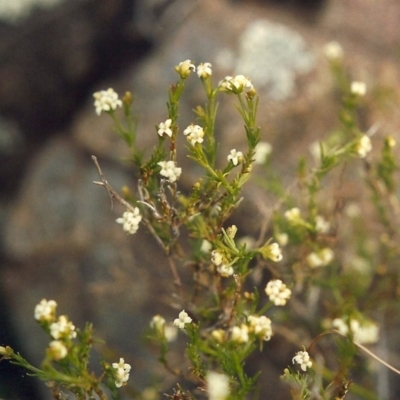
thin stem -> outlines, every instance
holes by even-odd
[[[132,212],[135,212],[135,207],[133,206],[119,195],[117,191],[112,187],[104,177],[96,156],[92,155],[92,159],[94,162],[98,171],[99,177],[100,175],[101,182],[97,181],[92,182],[97,185],[102,186],[106,189],[109,195],[111,202],[111,208],[113,208],[113,199],[117,200],[121,204],[125,206],[126,208]],[[142,222],[144,223],[163,250],[166,251],[166,247],[161,239],[157,234],[151,224],[146,218],[142,218]]]
[[[184,295],[182,283],[179,275],[174,261],[171,255],[168,255],[168,261],[169,265],[174,281],[173,281],[179,292],[179,294],[182,304],[184,301]]]
[[[362,350],[386,367],[399,375],[400,375],[400,370],[397,369],[392,366],[382,359],[365,347],[359,343],[353,341],[354,345],[355,345]],[[324,332],[319,335],[315,338],[307,349],[308,352],[311,351],[312,347],[324,336],[331,333],[336,334],[337,334],[343,337],[348,338],[347,336],[334,329],[332,329]]]

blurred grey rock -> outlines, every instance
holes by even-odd
[[[110,207],[110,200],[104,188],[94,185],[93,181],[98,180],[97,171],[89,155],[78,150],[72,141],[57,137],[36,155],[24,180],[20,195],[10,215],[5,232],[6,253],[9,260],[14,260],[3,265],[2,276],[2,287],[12,308],[12,318],[20,333],[20,339],[25,341],[24,332],[29,332],[29,346],[27,356],[35,365],[40,362],[48,340],[33,318],[33,308],[42,298],[55,299],[58,304],[58,313],[68,315],[79,328],[87,321],[94,323],[98,337],[106,339],[116,360],[122,354],[132,364],[136,377],[132,380],[139,386],[146,382],[153,367],[142,367],[155,361],[148,354],[140,341],[131,339],[140,337],[154,314],[166,309],[166,299],[170,297],[169,286],[161,284],[169,278],[169,269],[162,254],[144,232],[128,237],[114,220],[125,210],[119,205],[114,203],[114,211]],[[100,160],[104,173],[116,189],[130,182],[130,176],[114,165]],[[157,291],[157,300],[150,294]]]
[[[12,24],[0,23],[0,114],[15,121],[32,142],[40,142],[56,131],[61,130],[69,123],[73,114],[84,100],[87,90],[98,80],[117,73],[128,63],[132,64],[144,54],[151,46],[150,42],[139,35],[133,24],[135,0],[72,0],[56,2],[52,7],[45,8],[38,6],[23,18]],[[14,0],[6,3],[14,4]]]
[[[265,94],[274,100],[284,100],[294,95],[296,85],[295,81],[298,74],[310,72],[315,65],[315,58],[308,48],[306,43],[299,33],[284,25],[271,22],[267,20],[257,20],[249,24],[249,25],[239,38],[240,47],[238,56],[233,58],[236,59],[235,72],[241,74],[251,77],[252,81],[263,95]]]
[[[37,8],[50,9],[54,7],[63,0],[14,0],[12,1],[0,1],[0,20],[4,20],[8,22],[18,22],[23,19],[27,17],[33,9]]]

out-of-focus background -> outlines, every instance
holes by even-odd
[[[108,117],[94,114],[92,92],[112,87],[121,94],[130,89],[135,96],[135,111],[139,117],[139,145],[150,147],[155,140],[155,126],[166,118],[167,87],[176,80],[175,65],[188,58],[197,63],[211,61],[216,82],[226,75],[242,73],[250,78],[262,97],[260,115],[263,139],[273,143],[275,167],[286,177],[294,170],[298,156],[311,142],[322,138],[336,123],[337,103],[333,80],[322,51],[324,44],[335,39],[344,49],[346,65],[353,79],[366,82],[369,93],[390,90],[399,93],[400,3],[396,0],[63,0],[0,0],[0,345],[10,345],[36,364],[40,362],[47,340],[33,319],[33,307],[43,298],[57,300],[59,312],[67,314],[77,327],[88,321],[93,323],[98,335],[107,341],[115,358],[122,356],[132,365],[131,380],[140,390],[150,384],[148,371],[157,372],[159,367],[139,339],[154,314],[161,313],[172,320],[177,312],[170,308],[171,279],[161,253],[144,231],[128,238],[114,221],[122,210],[117,207],[112,211],[106,192],[91,183],[98,178],[90,155],[98,157],[108,180],[118,189],[125,184],[134,185],[131,171],[119,161],[126,154],[123,144],[112,134]],[[290,363],[294,348],[275,336],[270,343],[273,349],[254,362],[252,369],[261,369],[271,378],[268,385],[261,385],[262,398],[285,398],[287,391],[278,381],[283,368]],[[0,366],[0,398],[26,400],[49,399],[45,386],[4,361]],[[218,128],[222,149],[239,148],[245,139],[233,109],[222,105]],[[371,109],[362,116],[365,129],[375,123],[383,130],[396,136],[400,125],[398,102],[383,108]],[[247,207],[236,218],[244,233],[257,235],[259,216],[254,205],[261,195],[258,188],[250,185],[246,190]],[[189,82],[187,102],[181,111],[183,126],[192,120],[191,109],[203,99],[199,86]],[[191,186],[189,172],[181,183]]]

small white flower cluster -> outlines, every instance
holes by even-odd
[[[291,296],[291,291],[281,280],[277,279],[276,280],[272,280],[268,282],[265,289],[265,293],[269,296],[270,301],[274,303],[277,306],[284,306],[288,300]]]
[[[66,357],[68,353],[68,349],[64,341],[72,339],[77,336],[73,323],[64,315],[59,316],[58,320],[56,322],[56,313],[57,303],[53,300],[42,299],[35,307],[34,312],[34,318],[38,321],[46,325],[50,329],[50,334],[54,340],[50,342],[47,351],[48,356],[54,360],[58,361]]]
[[[229,378],[225,375],[220,373],[209,371],[206,376],[207,389],[208,395],[209,400],[224,400],[230,395]]]
[[[172,119],[168,119],[164,122],[161,122],[158,126],[158,131],[157,131],[159,136],[162,137],[165,135],[172,137],[173,132],[172,131],[171,129]]]
[[[115,375],[115,384],[117,388],[121,387],[126,385],[129,378],[129,373],[131,369],[131,365],[125,362],[123,358],[120,358],[119,362],[117,363],[113,363],[112,366],[116,370]]]
[[[234,77],[226,76],[219,86],[221,91],[225,91],[229,93],[240,94],[244,92],[248,93],[254,91],[254,87],[249,79],[242,75],[237,75]]]
[[[95,99],[94,105],[96,110],[96,115],[100,115],[102,111],[108,112],[117,109],[117,107],[122,107],[122,101],[118,98],[118,94],[111,88],[107,89],[96,92],[92,95]]]
[[[132,211],[128,211],[124,212],[122,217],[116,219],[117,223],[122,225],[124,231],[128,233],[129,234],[135,234],[139,228],[139,224],[142,218],[140,211],[137,207],[135,207],[133,213]]]
[[[332,327],[336,329],[343,335],[348,335],[349,331],[349,327],[352,334],[354,342],[362,344],[371,344],[376,343],[379,339],[379,328],[377,324],[371,321],[366,321],[362,324],[357,320],[351,318],[348,325],[343,318],[337,318],[332,321]]]
[[[179,63],[175,68],[175,69],[181,77],[182,79],[186,79],[190,74],[191,72],[195,72],[196,70],[196,66],[190,61],[192,60],[186,60],[184,61]],[[212,74],[212,64],[208,62],[204,62],[206,63],[200,63],[197,67],[197,74],[199,78],[204,79],[209,78]]]
[[[357,81],[353,81],[351,84],[350,89],[351,93],[356,96],[361,97],[365,96],[367,88],[365,83],[363,82]]]
[[[197,143],[202,143],[204,139],[204,131],[202,127],[198,125],[196,125],[190,124],[183,132],[184,135],[187,136],[187,140],[194,146]]]
[[[311,252],[307,257],[307,261],[308,265],[312,268],[315,268],[322,267],[327,265],[333,260],[334,256],[334,252],[329,248],[324,248],[317,252]]]
[[[289,235],[285,232],[280,232],[282,233],[277,233],[275,236],[276,239],[279,244],[279,245],[283,247],[287,245],[289,241]]]
[[[243,161],[243,153],[240,151],[235,150],[237,149],[232,149],[227,157],[228,162],[231,161],[234,166],[236,166]]]
[[[396,142],[395,138],[392,137],[394,136],[387,136],[385,139],[385,143],[387,143],[387,144],[390,148],[394,148],[396,146]]]
[[[343,58],[343,50],[341,46],[338,42],[334,41],[332,41],[328,43],[323,47],[323,51],[328,60],[332,61],[339,60]]]
[[[372,150],[372,146],[370,138],[366,135],[363,135],[358,141],[356,144],[356,151],[359,157],[361,158],[365,158],[368,153]]]
[[[217,267],[217,269],[218,273],[223,277],[228,278],[226,277],[232,276],[234,272],[233,267],[229,265],[222,264]]]
[[[177,319],[173,320],[175,321],[172,323],[180,329],[184,329],[185,327],[185,325],[189,324],[192,322],[192,318],[184,311],[186,310],[182,310],[179,314]]]
[[[177,336],[177,328],[174,326],[168,325],[167,326],[166,321],[163,317],[159,315],[155,315],[152,319],[150,323],[150,327],[156,331],[156,332],[167,340],[167,342],[171,342],[175,340]]]
[[[4,346],[0,346],[0,356],[6,356],[6,357],[10,355],[10,349],[12,353],[12,349],[9,346],[5,347]]]
[[[211,253],[211,260],[216,266],[220,265],[223,261],[223,257],[221,253],[217,250],[213,250]]]
[[[51,300],[47,301],[46,299],[42,299],[36,306],[34,312],[34,316],[37,321],[54,321],[56,312],[57,303],[53,300]]]
[[[312,362],[309,355],[307,351],[300,351],[296,353],[297,354],[293,357],[292,362],[294,364],[299,364],[301,369],[304,371],[308,370],[306,369],[312,367]]]
[[[190,74],[192,72],[196,71],[196,67],[195,66],[191,61],[192,60],[187,60],[180,62],[175,68],[176,72],[179,74],[182,79],[186,79]]]
[[[280,247],[278,243],[274,242],[274,243],[264,246],[263,245],[262,252],[264,258],[267,258],[275,262],[278,262],[282,260],[283,256]]]
[[[268,341],[271,339],[272,335],[271,320],[265,316],[256,316],[252,315],[248,317],[249,326],[250,328],[250,332],[255,333],[253,334],[261,339],[261,340]]]
[[[299,208],[295,207],[291,209],[286,211],[284,214],[284,215],[288,222],[294,225],[302,221],[301,213]]]
[[[211,333],[212,338],[216,340],[217,342],[222,343],[225,341],[226,337],[226,332],[222,329],[214,329]]]
[[[211,260],[213,263],[217,268],[217,272],[223,277],[228,277],[232,275],[233,275],[234,271],[233,267],[231,265],[227,264],[224,263],[224,259],[221,253],[217,250],[213,250],[211,253]]]
[[[49,343],[48,352],[50,354],[51,358],[57,361],[58,361],[66,357],[68,353],[68,350],[64,343],[60,340],[54,340]]]
[[[249,328],[246,324],[242,324],[239,326],[234,326],[231,330],[231,335],[230,339],[234,342],[239,344],[243,344],[248,342],[249,338]]]
[[[315,161],[319,162],[321,160],[322,154],[326,154],[327,151],[326,146],[323,142],[319,141],[315,141],[311,143],[309,147],[309,150]]]
[[[166,321],[163,317],[159,315],[155,315],[152,319],[150,323],[150,327],[158,332],[163,332],[165,327]]]
[[[182,172],[182,168],[176,166],[176,164],[174,161],[170,160],[171,161],[161,161],[157,163],[161,168],[160,175],[168,179],[170,183],[174,183],[180,176]]]
[[[208,240],[204,239],[201,244],[200,249],[201,252],[205,253],[209,253],[211,251],[212,247],[212,245]]]
[[[244,323],[239,326],[235,326],[231,328],[230,335],[230,340],[236,343],[241,344],[247,343],[251,334],[260,339],[264,341],[269,341],[272,336],[271,320],[265,316],[260,316],[252,315],[247,318],[248,325]],[[225,334],[223,330],[216,330],[211,334],[219,341],[223,341]]]
[[[320,233],[325,234],[329,232],[330,228],[330,224],[323,216],[319,215],[317,215],[315,219],[315,228],[318,233]]]
[[[270,143],[266,142],[259,142],[256,146],[254,150],[255,151],[254,156],[254,163],[260,165],[265,164],[268,158],[272,151],[272,147]]]
[[[211,63],[207,62],[205,63],[200,63],[197,67],[197,74],[199,78],[203,78],[204,79],[210,77],[212,74],[212,67]]]
[[[59,316],[59,317],[57,322],[53,322],[50,326],[50,332],[51,336],[55,339],[72,339],[76,337],[76,334],[75,327],[72,322],[68,320],[68,318],[64,315]]]

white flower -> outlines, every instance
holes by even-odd
[[[300,368],[304,371],[308,370],[306,369],[312,367],[312,363],[310,359],[310,357],[307,351],[300,351],[296,353],[295,357],[293,357],[292,362],[294,364],[296,363],[300,365]]]
[[[178,332],[178,330],[176,326],[168,325],[166,325],[164,331],[164,335],[167,341],[168,342],[172,342],[176,340]]]
[[[347,335],[349,330],[347,323],[341,318],[335,318],[332,322],[332,327],[336,329],[343,335]]]
[[[171,119],[167,119],[165,122],[161,122],[158,126],[158,134],[161,138],[162,137],[165,135],[172,137],[172,132],[171,127],[172,121]]]
[[[254,249],[256,246],[256,240],[252,237],[247,235],[242,237],[237,241],[237,245],[241,247],[244,246],[248,250]]]
[[[254,161],[255,164],[264,164],[267,160],[272,151],[272,147],[270,143],[266,142],[259,142],[256,146],[255,148]]]
[[[254,90],[254,88],[250,80],[248,79],[243,75],[237,75],[234,77],[228,76],[224,78],[224,79],[220,84],[220,89],[229,92],[237,94],[241,94],[244,91],[249,92],[253,90]]]
[[[234,78],[230,76],[226,76],[219,84],[219,86],[220,90],[225,91],[229,91],[231,87],[231,80]]]
[[[162,161],[157,163],[161,168],[160,175],[164,176],[165,177],[172,183],[176,181],[180,176],[182,172],[182,168],[176,167],[176,163],[173,161]]]
[[[53,322],[50,326],[50,333],[51,335],[54,339],[67,338],[71,339],[76,337],[75,326],[71,323],[73,322],[69,321],[67,317],[63,315],[59,316],[59,317],[57,322]]]
[[[328,233],[330,228],[330,223],[326,220],[325,220],[323,216],[317,215],[315,219],[315,223],[317,232],[322,233]]]
[[[295,207],[291,209],[286,211],[284,215],[287,220],[291,223],[294,224],[300,221],[301,219],[301,213],[299,208]]]
[[[67,347],[65,345],[62,341],[58,340],[54,340],[49,343],[49,347],[48,350],[51,357],[53,359],[57,361],[66,357],[68,353]]]
[[[317,252],[313,252],[308,255],[306,259],[307,259],[307,262],[311,268],[316,268],[328,265],[333,259],[334,257],[334,252],[329,248],[325,248]]]
[[[150,327],[158,332],[159,332],[163,333],[166,322],[166,321],[163,317],[159,315],[155,315],[152,319],[150,323]]]
[[[197,66],[197,73],[198,77],[203,78],[207,78],[212,75],[212,67],[211,63],[205,62],[207,63],[202,63]]]
[[[216,329],[211,332],[211,334],[212,338],[216,340],[217,342],[222,343],[225,341],[225,336],[226,338],[225,331],[222,329]]]
[[[370,138],[366,135],[363,135],[359,140],[356,145],[356,151],[359,157],[361,158],[365,158],[367,154],[368,153],[372,150],[372,146]]]
[[[394,137],[392,136],[387,136],[385,139],[385,141],[390,148],[392,148],[396,146],[396,141]]]
[[[0,346],[0,356],[4,356],[4,358],[8,358],[12,353],[12,351],[11,347],[7,346],[8,347]],[[2,357],[1,359],[3,359]]]
[[[265,316],[249,316],[248,321],[250,325],[250,331],[254,333],[256,336],[265,341],[267,341],[271,339],[272,335],[271,320]]]
[[[361,216],[361,210],[360,205],[355,202],[352,202],[348,204],[345,209],[345,214],[350,218],[356,218]]]
[[[173,323],[176,326],[180,329],[184,329],[186,324],[190,324],[192,322],[192,318],[183,310],[179,313],[179,318],[175,319]]]
[[[343,50],[341,46],[338,42],[334,41],[332,41],[324,45],[323,50],[325,55],[328,59],[332,61],[334,60],[338,60],[342,59],[343,55]]]
[[[350,89],[351,93],[357,96],[362,97],[366,94],[366,84],[363,82],[355,81],[351,83],[351,85]]]
[[[212,244],[207,240],[204,239],[201,244],[200,249],[201,252],[205,253],[209,253],[212,248]]]
[[[36,320],[41,321],[52,321],[55,319],[55,315],[57,304],[54,300],[51,300],[47,301],[46,299],[42,299],[39,304],[36,305],[34,312],[34,316]]]
[[[234,271],[232,266],[223,264],[220,264],[217,268],[218,273],[223,277],[228,277],[232,275],[233,275]]]
[[[324,145],[322,142],[318,141],[315,141],[311,143],[309,147],[309,150],[315,161],[320,161],[321,159],[322,154],[326,154],[326,150]]]
[[[329,248],[325,248],[320,251],[320,257],[323,263],[323,265],[327,265],[332,261],[334,257],[334,253],[332,249]]]
[[[230,393],[229,383],[229,379],[226,375],[218,373],[211,371],[209,371],[206,376],[207,389],[209,400],[225,400]]]
[[[196,125],[190,124],[183,132],[184,135],[187,136],[187,140],[193,145],[197,143],[202,143],[204,139],[204,131],[202,127],[198,125]]]
[[[270,254],[269,258],[273,261],[277,262],[281,261],[283,257],[278,243],[271,243],[273,244],[269,245],[270,249]]]
[[[96,110],[96,115],[100,115],[102,111],[108,112],[122,106],[122,101],[118,98],[118,94],[111,88],[107,89],[109,90],[104,90],[96,92],[92,95],[95,99],[94,105]]]
[[[175,69],[178,73],[182,79],[186,79],[190,74],[191,72],[196,70],[196,69],[195,65],[190,61],[192,60],[186,60],[184,61],[179,63],[179,65],[175,67]]]
[[[233,327],[231,331],[231,340],[234,342],[244,344],[242,343],[247,343],[249,339],[249,335],[248,333],[249,329],[247,325],[243,323],[240,327],[238,326]]]
[[[266,284],[265,292],[271,301],[277,306],[284,306],[291,295],[291,290],[288,288],[286,286],[281,280],[277,279],[269,281],[267,285]]]
[[[376,343],[379,339],[379,328],[377,324],[371,321],[366,321],[361,324],[358,320],[352,319],[351,318],[348,325],[342,318],[335,318],[332,322],[332,327],[336,329],[343,335],[348,335],[349,331],[349,325],[350,325],[350,330],[353,336],[353,341],[362,344],[369,344]]]
[[[354,341],[361,344],[371,344],[376,343],[379,339],[379,327],[374,322],[370,321],[368,322],[364,322],[358,329],[355,333],[354,336]]]
[[[124,212],[122,217],[121,218],[117,218],[116,221],[118,224],[122,224],[123,228],[123,230],[129,234],[134,234],[138,230],[140,221],[141,221],[142,217],[140,214],[140,210],[136,207],[135,207],[133,212],[129,211]]]
[[[283,232],[281,233],[277,233],[275,236],[276,239],[279,244],[279,245],[283,247],[287,245],[289,240],[289,235],[287,233]]]
[[[278,243],[274,243],[267,245],[263,246],[260,250],[264,258],[267,258],[275,262],[277,262],[281,261],[283,257],[281,251],[280,247]]]
[[[228,162],[231,161],[234,166],[237,166],[243,159],[243,153],[240,151],[236,151],[236,149],[232,149],[227,157]]]
[[[217,266],[219,266],[223,261],[223,257],[221,253],[217,250],[213,250],[211,253],[211,261]]]
[[[175,340],[177,336],[177,328],[174,326],[168,325],[167,326],[166,321],[163,317],[159,315],[155,315],[152,319],[150,323],[150,327],[155,330],[157,334],[164,338],[169,342],[171,342]]]
[[[112,367],[117,370],[115,373],[115,384],[118,388],[126,385],[129,378],[129,373],[131,369],[131,365],[126,363],[125,362],[123,358],[120,358],[119,363],[114,363],[113,362]]]

